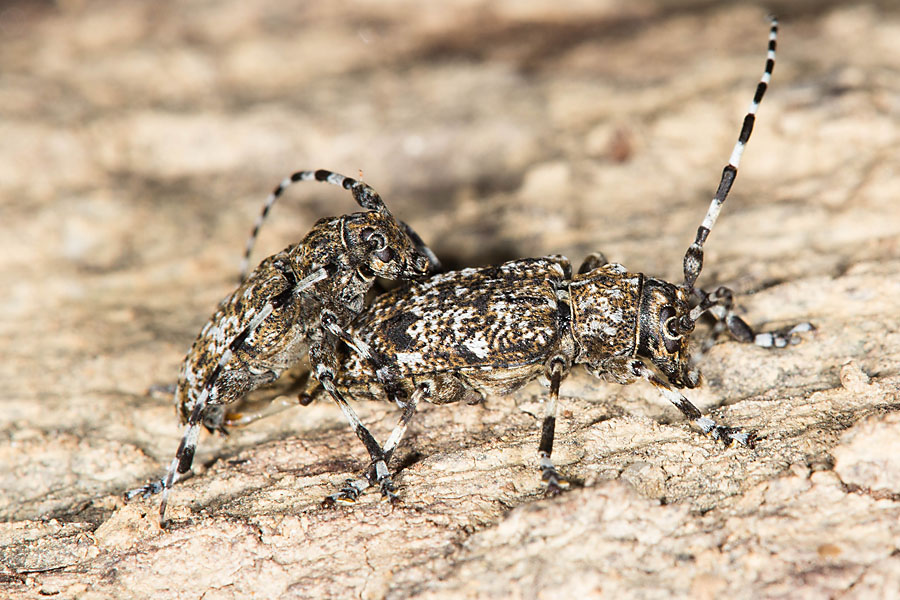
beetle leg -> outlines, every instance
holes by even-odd
[[[610,263],[602,252],[593,252],[585,258],[579,268],[578,273],[581,274],[587,273],[595,269]]]
[[[542,433],[539,448],[540,466],[542,473],[541,482],[546,488],[548,494],[556,494],[569,486],[569,482],[560,475],[555,468],[551,458],[555,427],[560,383],[565,370],[565,363],[561,360],[552,360],[549,376],[550,384],[549,400],[545,405],[545,414],[542,425]]]
[[[394,451],[399,444],[405,434],[409,424],[417,409],[418,404],[421,400],[429,396],[427,385],[421,385],[416,390],[408,401],[403,401],[395,398],[396,402],[403,410],[399,421],[390,435],[384,446],[385,461],[389,463]]]
[[[369,345],[359,338],[346,332],[337,325],[335,320],[323,317],[323,324],[329,333],[342,340],[362,357],[371,363],[379,380],[390,400],[396,403],[403,411],[399,421],[390,435],[380,454],[369,452],[372,459],[372,465],[367,475],[367,479],[376,483],[381,487],[382,495],[394,502],[396,498],[388,466],[393,453],[404,435],[421,399],[429,396],[429,386],[425,384],[419,386],[409,399],[401,383],[401,376],[395,367],[383,355],[373,352]],[[351,481],[337,494],[329,497],[332,502],[352,502],[364,488],[359,481]],[[352,410],[345,402],[338,401],[343,411]],[[360,434],[357,428],[358,418],[354,421],[348,417],[355,430]],[[368,448],[370,443],[361,437]],[[328,387],[323,381],[323,386],[331,393]]]
[[[398,499],[393,491],[393,485],[387,466],[383,449],[364,425],[338,389],[334,383],[334,372],[321,363],[314,364],[317,379],[340,407],[345,417],[357,436],[364,444],[370,456],[375,473],[375,479],[381,489],[382,495],[392,502]],[[352,480],[337,493],[325,498],[325,504],[341,503],[345,504],[355,502],[360,492],[367,488],[369,484],[360,480]],[[310,353],[312,358],[312,347]]]
[[[172,487],[181,476],[188,472],[191,468],[208,399],[218,397],[216,385],[224,367],[229,363],[234,353],[273,311],[275,307],[274,301],[267,303],[240,334],[233,339],[204,384],[202,392],[194,405],[176,454],[163,479],[150,483],[143,487],[125,493],[125,501],[130,500],[139,495],[146,497],[162,492],[159,514],[160,526],[164,526],[168,496]]]
[[[699,409],[677,390],[657,377],[642,361],[633,361],[632,368],[634,374],[650,382],[661,392],[663,396],[671,402],[681,411],[683,415],[696,425],[707,435],[714,439],[722,441],[730,445],[740,445],[752,447],[755,441],[755,435],[751,433],[743,433],[739,429],[717,425],[711,418],[703,416]]]
[[[735,313],[733,305],[733,291],[726,287],[720,287],[710,293],[695,289],[701,299],[700,304],[691,311],[691,317],[695,322],[704,312],[711,315],[717,320],[717,328],[726,328],[733,337],[739,341],[749,343],[768,348],[782,348],[791,344],[796,344],[800,342],[799,333],[811,331],[816,328],[810,323],[805,322],[790,326],[771,332],[763,332],[757,333],[740,317]]]

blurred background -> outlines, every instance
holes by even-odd
[[[795,365],[771,367],[771,380],[740,371],[759,356],[711,366],[706,380],[728,385],[732,402],[784,388],[800,395],[841,385],[840,364],[851,357],[872,377],[896,377],[899,351],[897,295],[900,211],[896,198],[898,123],[900,112],[900,7],[894,2],[786,0],[771,3],[649,0],[261,1],[63,1],[0,1],[0,440],[0,517],[12,523],[53,518],[86,524],[76,532],[92,532],[118,509],[116,495],[158,472],[176,446],[178,433],[169,399],[148,395],[149,386],[175,382],[180,360],[218,301],[233,289],[245,240],[269,190],[294,170],[324,168],[367,180],[452,268],[562,252],[576,264],[595,249],[632,270],[680,281],[682,256],[705,212],[764,65],[769,11],[781,17],[778,61],[734,190],[709,241],[702,285],[728,284],[744,295],[793,284],[793,294],[765,296],[747,309],[752,323],[815,320],[826,336]],[[357,210],[349,194],[332,187],[304,182],[284,195],[262,232],[255,262],[302,238],[317,218]],[[201,463],[309,428],[342,426],[337,410],[315,408],[224,440],[204,438]],[[92,581],[116,555],[109,547],[80,541],[71,552]],[[11,585],[21,585],[35,550],[16,533],[5,546]],[[797,433],[795,458],[837,443],[838,428],[817,441],[809,428]],[[651,392],[610,387],[641,414],[656,419],[670,410],[638,403]],[[389,431],[391,409],[374,408],[373,416]],[[721,403],[721,387],[699,402]],[[773,476],[793,460],[784,458],[764,476]]]

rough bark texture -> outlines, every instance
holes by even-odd
[[[365,452],[332,404],[299,407],[221,438],[202,437],[194,476],[174,491],[171,530],[159,531],[154,501],[121,502],[122,492],[161,474],[181,435],[168,397],[147,393],[151,385],[172,383],[184,353],[217,301],[232,289],[244,239],[267,191],[292,169],[324,167],[364,178],[455,267],[561,252],[576,261],[595,249],[633,269],[679,281],[682,255],[702,218],[763,65],[766,24],[762,7],[701,2],[362,2],[232,2],[5,2],[0,5],[0,308],[0,432],[0,596],[20,598],[280,598],[886,597],[900,589],[900,205],[897,200],[900,132],[900,14],[888,3],[774,1],[783,25],[775,74],[733,192],[709,241],[701,285],[733,285],[746,320],[765,329],[810,319],[819,329],[800,344],[777,352],[721,340],[701,360],[706,383],[689,397],[725,423],[759,432],[756,449],[724,449],[691,429],[648,385],[614,386],[578,371],[565,382],[554,456],[562,471],[585,484],[556,498],[542,498],[536,459],[543,389],[536,385],[478,406],[424,406],[399,453],[401,505],[391,508],[369,493],[352,509],[324,510],[318,502],[365,465]],[[306,183],[277,206],[256,259],[301,238],[317,217],[355,210],[347,193]],[[383,440],[399,414],[389,406],[368,402],[357,409]]]

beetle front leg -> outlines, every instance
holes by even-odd
[[[707,435],[716,440],[720,440],[730,445],[737,444],[753,447],[756,438],[754,434],[741,432],[739,429],[717,425],[711,418],[703,416],[699,409],[677,390],[661,380],[645,365],[639,361],[633,361],[632,370],[635,375],[648,381],[652,384],[661,392],[663,396],[671,402],[681,411],[683,415],[696,425]]]
[[[566,369],[563,360],[556,359],[552,361],[549,377],[550,383],[549,399],[545,406],[545,414],[542,425],[542,433],[539,448],[540,466],[542,473],[541,481],[549,495],[557,494],[569,487],[569,482],[557,472],[551,458],[555,429],[556,417],[560,384]]]
[[[263,321],[271,315],[276,306],[274,299],[264,306],[243,331],[233,339],[204,383],[201,393],[193,407],[181,441],[165,476],[160,480],[152,482],[141,488],[131,490],[123,496],[126,502],[139,495],[145,498],[158,493],[162,493],[159,512],[159,523],[162,528],[165,524],[165,513],[170,490],[179,479],[191,469],[205,412],[211,397],[220,403],[218,386],[221,374],[237,350],[242,347],[247,338],[258,328]]]
[[[407,399],[407,394],[402,384],[402,378],[395,365],[382,355],[374,352],[369,345],[359,338],[350,334],[340,327],[331,313],[325,312],[322,319],[323,328],[330,334],[343,342],[371,364],[375,371],[378,381],[383,387],[390,400],[403,409],[402,415],[383,448],[379,446],[371,435],[360,422],[350,407],[337,391],[333,383],[334,371],[330,369],[330,375],[324,379],[317,375],[324,388],[328,391],[341,407],[348,420],[369,451],[372,461],[364,479],[348,481],[342,490],[326,499],[327,504],[354,502],[362,491],[372,483],[377,483],[380,487],[382,494],[392,502],[396,502],[398,498],[395,493],[388,465],[394,451],[404,435],[421,399],[428,395],[428,386],[423,385],[416,389],[411,398]],[[310,347],[310,360],[315,364],[316,349]]]
[[[131,490],[125,493],[124,498],[127,502],[138,496],[147,498],[158,493],[162,493],[159,510],[159,521],[160,527],[165,527],[165,515],[168,498],[171,489],[178,480],[191,469],[198,441],[208,396],[214,384],[214,378],[204,389],[194,406],[175,456],[163,478],[157,481],[153,481],[141,488]],[[222,365],[230,359],[230,352],[226,352],[214,374],[217,377]]]
[[[695,288],[695,292],[701,299],[700,303],[692,312],[692,317],[695,321],[704,313],[709,313],[716,319],[718,328],[725,327],[736,340],[746,343],[753,343],[759,346],[769,348],[781,348],[800,342],[799,333],[809,332],[816,328],[810,323],[804,322],[771,332],[763,332],[757,333],[740,317],[735,312],[733,306],[733,291],[726,287],[720,287],[710,293]]]
[[[338,326],[335,319],[326,313],[323,317],[323,325],[329,333],[341,340],[371,364],[378,380],[390,400],[398,405],[403,411],[401,418],[389,437],[383,449],[383,461],[385,465],[389,464],[392,454],[404,435],[421,399],[430,396],[430,384],[419,385],[409,399],[402,383],[402,377],[395,366],[384,355],[375,352],[362,340],[348,333]],[[379,464],[373,457],[372,467],[376,473],[375,479],[378,480],[377,471]],[[372,471],[366,476],[372,480]]]

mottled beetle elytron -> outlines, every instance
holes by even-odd
[[[237,401],[251,391],[278,378],[282,372],[298,363],[307,353],[316,378],[338,404],[353,427],[358,429],[359,419],[332,381],[339,367],[337,345],[342,341],[358,346],[345,328],[363,309],[366,296],[378,276],[390,279],[411,279],[441,268],[434,254],[408,226],[394,218],[378,194],[366,184],[329,171],[301,171],[282,181],[269,197],[247,245],[245,264],[262,220],[283,190],[296,181],[314,180],[330,183],[351,191],[357,203],[368,211],[319,220],[302,241],[262,261],[231,295],[224,299],[198,336],[184,360],[175,393],[175,404],[181,421],[186,424],[184,435],[165,477],[126,494],[126,499],[163,492],[159,518],[163,524],[169,489],[191,467],[201,424],[211,431],[226,433],[224,405]],[[362,438],[368,447],[378,447],[378,443],[370,436]],[[382,376],[389,380],[397,378],[384,372]]]
[[[510,393],[536,377],[549,386],[539,450],[542,481],[552,493],[568,485],[555,469],[551,457],[560,384],[575,364],[582,364],[595,376],[625,385],[643,379],[654,386],[703,432],[726,443],[753,444],[753,435],[717,424],[703,415],[678,389],[697,387],[700,376],[691,359],[687,342],[699,318],[708,312],[739,341],[777,348],[798,341],[796,334],[813,328],[808,322],[776,332],[756,334],[732,309],[732,292],[723,286],[710,293],[694,286],[703,264],[703,246],[728,195],[774,67],[777,23],[772,19],[766,65],[732,153],[706,215],[683,259],[684,281],[678,286],[607,262],[601,253],[590,255],[573,277],[570,261],[561,256],[516,260],[497,266],[447,272],[405,286],[376,298],[351,326],[351,335],[365,344],[348,355],[335,383],[356,398],[380,398],[385,378],[376,376],[377,365],[394,365],[401,378],[388,386],[387,395],[405,409],[384,447],[370,451],[371,465],[362,479],[350,481],[331,501],[352,502],[370,484],[379,484],[383,495],[394,498],[388,463],[420,401],[439,403],[479,400],[486,393]]]

